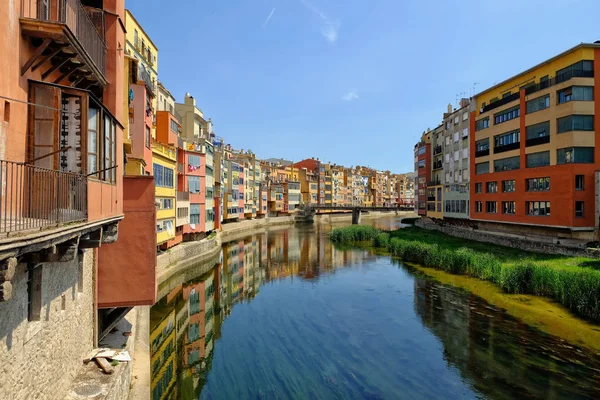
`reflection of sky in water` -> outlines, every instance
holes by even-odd
[[[244,398],[408,398],[412,399],[449,398],[599,398],[594,385],[597,377],[592,369],[581,366],[586,364],[599,368],[598,363],[552,337],[538,333],[474,296],[414,275],[397,262],[385,257],[378,258],[366,250],[340,250],[330,245],[327,235],[332,225],[317,225],[275,230],[223,245],[222,262],[215,269],[174,289],[153,308],[151,340],[158,345],[153,357],[153,393],[161,399],[173,394],[175,398],[239,399]],[[382,229],[396,229],[400,218],[386,218],[369,222]],[[160,322],[173,317],[175,328],[167,333]]]

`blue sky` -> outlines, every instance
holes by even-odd
[[[180,102],[187,91],[194,96],[205,115],[213,119],[216,133],[237,148],[252,149],[260,158],[281,157],[292,160],[314,157],[344,165],[365,165],[395,172],[413,171],[413,146],[423,131],[438,124],[448,103],[456,104],[458,97],[476,93],[579,43],[600,40],[597,17],[600,13],[600,0],[563,0],[555,3],[544,0],[442,0],[434,1],[366,0],[126,0],[126,4],[159,48],[159,78]]]

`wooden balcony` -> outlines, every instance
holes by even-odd
[[[31,0],[23,0],[20,21],[22,35],[29,38],[35,50],[21,68],[21,74],[41,68],[41,75],[44,82],[52,74],[58,77],[52,81],[57,84],[68,84],[75,87],[88,88],[94,86],[103,87],[107,85],[106,72],[106,59],[107,49],[104,39],[104,10],[84,6],[79,0],[47,0],[47,2]]]

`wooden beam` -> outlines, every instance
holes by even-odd
[[[71,70],[67,72],[62,74],[59,78],[54,81],[55,84],[57,84],[63,80],[67,78],[76,71],[80,70],[78,66],[76,66],[71,69]]]
[[[55,56],[60,52],[61,52],[65,45],[58,45],[58,46],[53,52],[46,56],[45,56],[37,63],[31,68],[31,71],[34,71],[42,65],[49,59],[53,58]]]
[[[70,58],[65,58],[62,62],[54,65],[45,72],[42,75],[42,80],[45,80],[47,77],[49,75],[56,70],[60,68],[70,61]]]
[[[88,77],[85,75],[81,77],[80,78],[73,82],[72,86],[75,87],[80,83]]]
[[[104,244],[108,244],[115,243],[118,239],[118,223],[114,223],[105,227],[105,229],[103,229],[102,242]]]
[[[46,49],[52,42],[53,40],[50,38],[46,38],[42,44],[38,47],[27,61],[22,67],[21,70],[21,76],[23,76],[36,60]]]

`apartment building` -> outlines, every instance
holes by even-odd
[[[152,179],[144,177],[124,178],[123,154],[126,82],[123,73],[125,66],[125,30],[120,21],[126,19],[123,1],[68,1],[47,0],[42,2],[8,1],[0,6],[0,50],[3,56],[0,62],[0,181],[0,234],[4,237],[0,259],[0,363],[3,367],[0,398],[66,398],[73,380],[81,370],[81,360],[97,345],[111,323],[120,319],[135,304],[153,304],[156,297],[153,252],[153,212]],[[152,232],[134,237],[124,216],[134,208],[141,213],[137,226]],[[124,243],[139,252],[135,258],[119,253]],[[51,354],[52,366],[40,359],[40,354]],[[134,285],[128,276],[132,274],[142,276]]]
[[[471,218],[482,227],[565,237],[593,239],[597,228],[596,173],[600,148],[595,143],[595,129],[599,126],[600,110],[600,86],[594,84],[600,70],[600,44],[582,43],[502,82],[476,95],[473,100],[477,108],[470,115],[470,139],[471,157],[470,166]]]
[[[443,196],[443,218],[456,218],[465,219],[469,217],[469,201],[470,197],[469,186],[469,162],[470,158],[469,139],[469,125],[470,103],[469,99],[461,99],[459,109],[453,109],[449,103],[448,110],[444,113],[443,128],[442,152],[444,189]],[[438,148],[434,146],[434,153]]]
[[[421,139],[414,147],[414,156],[416,180],[415,183],[415,205],[418,215],[423,216],[427,216],[427,186],[431,179],[432,158],[431,149],[431,133],[429,130],[421,135]]]

